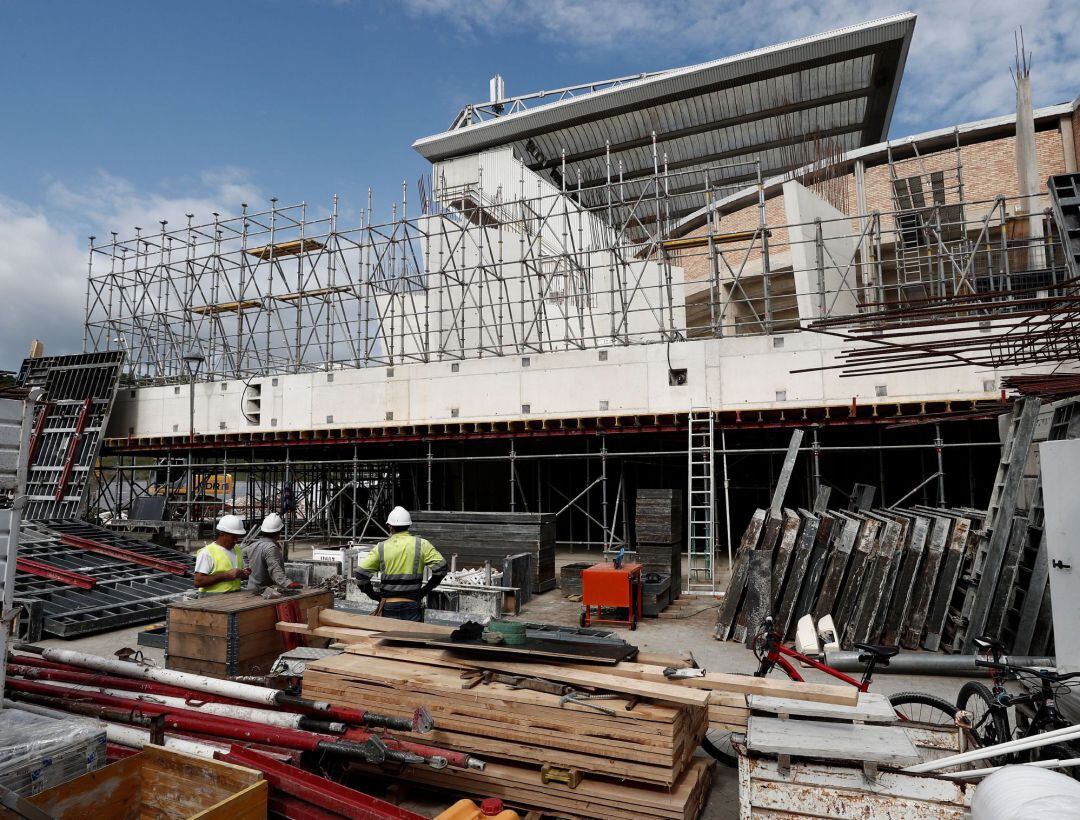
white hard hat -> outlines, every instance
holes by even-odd
[[[271,534],[279,532],[284,528],[284,522],[280,515],[276,513],[271,513],[264,518],[260,528],[262,532]]]
[[[217,524],[216,529],[222,532],[237,535],[246,535],[246,530],[244,526],[244,521],[240,516],[233,514],[228,514],[221,517]]]
[[[388,516],[386,523],[391,526],[400,527],[409,527],[413,523],[409,512],[404,508],[400,506],[395,506],[391,511]]]

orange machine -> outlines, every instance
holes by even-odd
[[[641,618],[643,585],[642,575],[643,565],[639,563],[624,563],[619,566],[608,563],[600,563],[586,569],[581,573],[583,610],[580,620],[581,626],[586,627],[593,623],[608,623],[626,625],[632,630],[636,629],[637,622]],[[603,607],[627,609],[628,619],[624,621],[601,618]],[[592,611],[593,607],[597,610],[594,617]]]

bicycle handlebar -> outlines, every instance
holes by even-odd
[[[1059,683],[1080,676],[1080,672],[1066,673],[1058,673],[1045,669],[1038,669],[1031,667],[1020,666],[1002,662],[975,659],[975,665],[1009,672],[1030,674],[1052,683]]]

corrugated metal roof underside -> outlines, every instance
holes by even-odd
[[[630,204],[642,200],[633,209],[633,218],[648,226],[661,208],[664,220],[678,220],[714,199],[737,190],[757,174],[752,162],[760,159],[763,178],[814,162],[823,144],[830,155],[880,141],[886,136],[915,20],[914,14],[906,14],[671,72],[467,126],[417,141],[413,147],[433,162],[509,143],[529,168],[574,192],[588,207],[605,207],[614,196],[617,221],[629,220]],[[656,132],[657,163],[667,162],[669,199],[651,209],[643,201],[657,196],[650,186],[654,168],[652,134]]]

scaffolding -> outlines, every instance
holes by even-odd
[[[386,221],[378,221],[371,191],[358,215],[348,217],[337,196],[322,214],[305,204],[241,209],[240,215],[187,224],[90,245],[85,350],[123,351],[130,384],[166,384],[241,379],[246,424],[263,431],[278,422],[263,404],[258,377],[334,370],[511,356],[545,353],[812,329],[845,335],[850,327],[886,341],[931,317],[948,334],[951,324],[1027,322],[1073,288],[1056,230],[1030,237],[1015,226],[1033,210],[1029,201],[1001,196],[985,201],[965,200],[959,142],[954,161],[888,158],[893,211],[842,213],[850,194],[834,168],[847,161],[827,139],[807,144],[814,161],[779,179],[763,180],[759,163],[728,163],[691,171],[673,170],[654,140],[648,151],[653,173],[627,181],[609,155],[601,183],[544,180],[504,148],[437,163],[412,203],[405,184]],[[97,509],[123,514],[134,500],[182,478],[187,498],[169,495],[170,516],[200,521],[228,508],[253,518],[272,510],[288,513],[292,537],[363,538],[379,535],[385,504],[404,501],[417,507],[465,504],[470,491],[449,492],[436,466],[454,464],[461,482],[474,455],[356,452],[342,460],[342,444],[331,455],[263,448],[244,456],[241,443],[214,459],[194,453],[195,435],[188,446],[161,445],[158,462],[133,456],[102,480]],[[621,464],[633,458],[687,458],[685,425],[681,448],[632,454],[520,453],[492,456],[511,475],[503,509],[538,509],[577,522],[560,536],[565,544],[610,548],[633,541]],[[711,590],[721,529],[713,514],[692,527],[694,564],[708,570],[687,575]],[[568,473],[530,497],[541,478],[521,480],[522,465],[548,458],[587,465],[584,484]],[[818,217],[789,223],[766,193],[792,181]],[[230,472],[238,477],[231,497],[207,492],[202,482]],[[729,456],[755,450],[709,447],[723,461],[726,509]],[[699,217],[681,218],[689,196],[699,198]],[[716,479],[700,504],[717,510]],[[887,355],[860,372],[888,372]],[[185,365],[192,355],[203,363],[194,374]],[[1025,265],[1033,257],[1046,261],[1038,271]],[[725,510],[723,531],[731,531],[730,509]],[[758,184],[745,190],[747,173]]]

